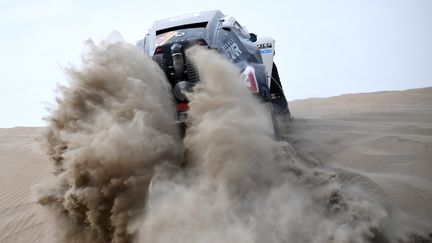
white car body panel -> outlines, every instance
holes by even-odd
[[[270,87],[272,70],[273,66],[273,61],[275,53],[275,41],[273,38],[269,37],[258,37],[256,43],[257,45],[260,50],[261,56],[266,69],[268,81],[268,87]]]

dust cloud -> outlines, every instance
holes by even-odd
[[[404,235],[408,227],[399,225],[395,215],[382,199],[365,191],[357,183],[351,183],[356,177],[346,172],[337,171],[303,157],[295,151],[288,142],[275,140],[268,108],[246,89],[235,67],[212,51],[195,48],[189,49],[187,55],[191,56],[202,80],[188,96],[191,102],[186,134],[182,140],[175,121],[175,113],[171,89],[163,74],[152,60],[131,46],[123,43],[112,44],[104,42],[97,44],[89,42],[82,67],[67,69],[70,80],[69,86],[63,87],[55,109],[51,113],[46,139],[47,150],[55,165],[55,177],[38,187],[36,193],[49,219],[46,236],[48,242],[244,242],[379,242],[408,241]]]
[[[88,42],[88,51],[83,58],[83,67],[79,69],[71,68],[66,70],[70,80],[70,86],[60,88],[61,94],[57,101],[57,107],[52,111],[46,136],[48,153],[55,163],[55,179],[38,187],[39,202],[49,208],[55,222],[51,225],[56,231],[52,237],[53,241],[64,242],[130,242],[134,234],[128,231],[128,225],[142,214],[146,200],[146,192],[156,165],[170,164],[179,165],[182,161],[183,148],[174,120],[173,100],[169,85],[155,63],[129,45],[104,42],[99,45]]]

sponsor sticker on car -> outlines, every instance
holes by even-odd
[[[242,54],[242,52],[238,44],[232,40],[231,39],[224,43],[222,47],[227,57],[234,61],[235,60]]]
[[[159,46],[163,45],[170,40],[170,39],[178,34],[177,31],[172,31],[168,32],[161,34],[157,36],[156,37],[156,42],[155,40],[156,47]]]
[[[268,43],[261,43],[256,46],[260,49],[263,49],[272,48],[272,43],[270,42]]]
[[[260,53],[263,54],[271,54],[273,52],[272,49],[260,49]]]
[[[200,16],[200,13],[192,13],[194,14],[189,14],[185,15],[177,16],[170,19],[169,18],[169,22],[172,22],[179,21],[187,19],[196,17]]]

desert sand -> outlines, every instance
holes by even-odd
[[[297,150],[301,151],[311,159],[330,164],[333,168],[340,168],[357,173],[366,177],[376,186],[373,190],[385,197],[387,201],[395,210],[399,210],[414,218],[423,220],[432,226],[432,88],[425,88],[402,91],[350,94],[323,99],[310,99],[291,102],[290,107],[295,118],[288,128],[287,139],[291,141]]]
[[[44,128],[20,127],[7,129],[0,129],[0,161],[1,165],[0,186],[0,242],[37,242],[41,237],[41,228],[43,223],[37,212],[42,208],[31,199],[31,187],[43,180],[43,178],[49,177],[52,166],[40,145]]]
[[[354,173],[361,177],[357,182],[353,181],[357,177],[349,177],[345,183],[362,183],[366,189],[380,195],[393,210],[402,212],[410,217],[432,225],[432,88],[402,91],[353,94],[321,99],[310,99],[294,101],[289,104],[294,120],[281,125],[284,132],[284,137],[300,155],[306,159],[345,171]],[[31,187],[52,175],[53,167],[41,144],[44,128],[18,127],[7,129],[0,129],[0,242],[40,242],[44,220],[37,213],[43,209],[32,198]]]

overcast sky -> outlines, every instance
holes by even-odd
[[[0,28],[1,34],[0,57],[0,127],[29,126],[45,126],[41,117],[47,114],[46,109],[54,101],[56,84],[66,82],[61,69],[72,63],[78,63],[84,41],[90,38],[99,41],[115,30],[119,31],[127,42],[133,43],[142,39],[154,20],[199,11],[216,9],[233,16],[250,31],[262,36],[270,36],[276,39],[276,61],[288,100],[312,97],[323,97],[358,92],[405,89],[432,86],[432,0],[291,0],[243,1],[227,0],[199,1],[149,0],[131,1],[83,1],[60,0],[18,1],[0,0]]]

